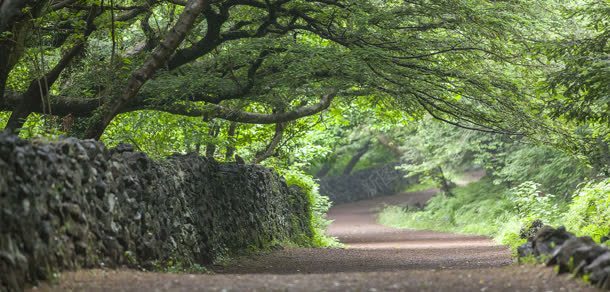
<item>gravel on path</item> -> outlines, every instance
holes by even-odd
[[[433,190],[382,197],[333,207],[328,217],[334,221],[327,231],[346,245],[345,249],[286,248],[260,255],[239,258],[222,267],[216,267],[214,274],[178,274],[145,272],[130,270],[86,270],[63,273],[58,283],[54,285],[44,284],[31,290],[36,291],[272,291],[596,291],[584,283],[565,276],[557,276],[550,268],[528,265],[520,266],[513,264],[509,249],[485,237],[426,231],[403,230],[382,226],[376,222],[376,214],[384,204],[412,204],[425,202],[434,194]]]

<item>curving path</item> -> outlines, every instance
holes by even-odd
[[[214,274],[175,274],[151,273],[126,270],[115,271],[93,270],[64,273],[56,287],[43,286],[35,289],[41,291],[191,291],[195,290],[212,291],[420,291],[585,291],[591,289],[579,281],[557,276],[548,268],[533,266],[517,266],[512,264],[509,250],[484,237],[424,231],[400,230],[376,224],[376,213],[385,204],[412,204],[426,202],[435,192],[429,191],[402,194],[336,206],[328,214],[334,221],[329,228],[329,234],[337,237],[347,245],[345,249],[288,248],[257,256],[242,258],[224,267],[217,267]]]

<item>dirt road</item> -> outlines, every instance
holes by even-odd
[[[46,291],[191,291],[196,290],[217,291],[442,291],[594,291],[583,283],[561,276],[556,276],[550,268],[513,265],[508,249],[482,237],[423,231],[400,230],[382,226],[376,223],[376,215],[382,204],[412,204],[425,201],[433,194],[432,190],[380,198],[337,206],[328,214],[334,221],[329,230],[330,234],[337,237],[346,245],[346,249],[324,249],[290,248],[258,256],[243,258],[226,267],[218,267],[215,274],[181,274],[149,273],[125,270],[117,271],[95,270],[63,273],[58,285],[53,287],[45,286],[36,289]]]

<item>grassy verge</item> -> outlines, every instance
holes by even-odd
[[[518,235],[521,226],[521,222],[513,210],[513,203],[506,197],[504,188],[494,185],[489,181],[484,179],[455,189],[454,196],[450,197],[439,194],[432,198],[423,210],[390,206],[381,211],[378,218],[380,223],[384,225],[401,228],[421,229],[439,231],[492,236],[497,242],[515,247],[522,243]]]
[[[526,182],[516,187],[509,189],[501,185],[495,185],[487,178],[455,189],[454,196],[450,197],[439,194],[432,198],[423,210],[393,206],[385,207],[378,216],[379,223],[392,227],[430,230],[491,236],[499,243],[508,245],[514,249],[526,241],[519,237],[520,229],[536,219],[540,219],[546,224],[555,226],[564,225],[570,231],[579,236],[591,236],[597,243],[610,232],[610,227],[607,223],[610,219],[610,179],[589,182],[582,185],[568,201],[540,191],[538,183]]]

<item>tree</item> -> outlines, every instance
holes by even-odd
[[[548,100],[554,107],[554,115],[558,117],[562,116],[575,121],[610,124],[610,45],[608,41],[610,37],[610,22],[608,18],[610,14],[610,6],[607,2],[593,0],[577,6],[568,8],[567,12],[569,20],[573,23],[581,23],[575,29],[564,32],[553,42],[547,46],[547,55],[562,65],[559,69],[551,72],[548,79],[548,88],[556,93]]]
[[[296,1],[216,1],[201,10],[191,2],[118,0],[111,4],[95,1],[71,1],[43,9],[40,18],[49,29],[43,33],[46,38],[60,37],[61,20],[89,10],[96,4],[101,8],[93,37],[102,46],[88,48],[86,57],[72,59],[60,72],[59,83],[50,84],[50,96],[39,98],[48,102],[25,103],[18,92],[24,88],[12,80],[0,108],[13,111],[21,104],[28,104],[20,117],[30,112],[77,117],[77,122],[73,134],[98,138],[116,114],[145,109],[153,109],[182,115],[222,119],[242,123],[283,123],[317,113],[327,108],[335,97],[369,96],[389,100],[415,117],[426,111],[438,118],[465,127],[491,131],[514,132],[514,123],[532,118],[518,100],[520,89],[503,72],[515,65],[510,62],[518,57],[515,53],[526,39],[525,25],[530,17],[528,1],[494,2],[479,0],[466,2],[450,0],[432,3],[428,1]],[[74,25],[66,21],[68,36],[77,34]],[[26,50],[45,50],[34,44],[27,44]],[[12,69],[9,77],[15,79],[24,75]],[[11,123],[8,128],[16,131],[20,123]],[[286,108],[282,113],[270,113],[275,108]],[[43,26],[31,21],[39,31]],[[160,44],[151,53],[152,44]],[[103,62],[109,54],[111,63]],[[193,32],[187,34],[190,24]]]

